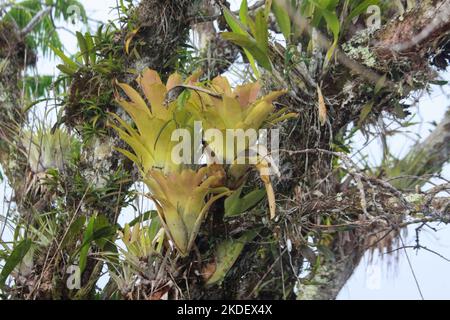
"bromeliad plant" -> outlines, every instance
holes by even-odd
[[[232,164],[229,169],[229,175],[239,184],[234,186],[238,188],[246,181],[242,179],[248,164],[256,164],[256,168],[259,172],[266,188],[271,218],[275,218],[275,197],[268,172],[270,159],[267,154],[259,154],[258,142],[260,142],[259,130],[270,128],[282,121],[297,116],[293,113],[287,113],[287,108],[276,111],[273,102],[285,93],[285,91],[274,91],[259,99],[261,88],[258,82],[236,87],[235,91],[232,89],[227,79],[223,77],[218,77],[205,87],[221,97],[202,92],[196,93],[186,105],[188,109],[196,118],[201,120],[205,128],[219,130],[223,139],[219,139],[215,136],[203,138],[211,154],[214,154],[214,158],[224,161],[222,163]],[[227,135],[230,128],[236,134],[238,130],[245,135],[251,131],[254,133],[243,143],[239,143],[235,135]]]
[[[184,169],[179,172],[174,172],[164,175],[161,171],[155,170],[150,171],[144,181],[149,188],[156,205],[160,219],[168,235],[182,256],[186,256],[189,252],[199,231],[200,226],[208,210],[215,201],[229,193],[226,188],[213,188],[220,184],[221,177],[217,174],[208,176],[208,168],[204,167],[196,171],[189,169]],[[209,195],[213,195],[207,201],[205,200]]]
[[[225,163],[235,163],[237,159],[243,155],[248,149],[256,146],[257,138],[244,144],[239,145],[236,141],[227,141],[232,136],[227,136],[226,130],[243,130],[244,132],[251,129],[256,132],[261,129],[272,127],[277,123],[291,117],[296,115],[292,113],[286,115],[286,107],[276,112],[273,102],[281,96],[285,94],[285,91],[275,91],[259,99],[261,88],[258,82],[240,86],[233,90],[230,85],[227,79],[223,77],[217,77],[208,84],[204,86],[216,95],[212,95],[207,92],[199,92],[191,97],[186,106],[196,119],[201,120],[204,130],[213,129],[220,130],[223,138],[221,142],[213,137],[205,137],[204,140],[217,159],[221,160]]]
[[[133,226],[126,224],[124,228],[120,233],[120,238],[125,245],[129,254],[139,259],[148,257],[152,254],[161,252],[164,239],[164,232],[161,228],[157,217],[152,217],[149,226],[142,226],[141,223],[137,223]]]
[[[166,85],[164,85],[156,72],[152,70],[146,70],[137,80],[150,106],[149,108],[146,102],[137,91],[128,85],[119,83],[118,86],[122,89],[131,101],[126,101],[118,96],[117,100],[134,122],[137,128],[133,128],[118,116],[113,115],[123,128],[113,126],[123,140],[130,146],[134,153],[118,148],[124,155],[137,164],[157,206],[160,220],[168,236],[182,255],[186,255],[190,250],[204,216],[214,201],[227,193],[222,189],[218,189],[219,193],[205,203],[205,197],[218,191],[212,187],[218,184],[220,177],[216,175],[208,175],[205,167],[196,171],[183,167],[172,160],[172,151],[176,144],[171,138],[173,130],[181,128],[190,129],[193,117],[185,110],[179,108],[177,101],[166,102],[166,96],[168,92],[183,83],[180,76],[175,74],[170,77]]]
[[[173,162],[171,158],[171,153],[176,143],[171,140],[172,132],[178,128],[189,128],[192,120],[187,112],[178,108],[177,102],[173,101],[166,104],[165,100],[167,93],[182,82],[181,77],[175,74],[170,77],[166,85],[163,84],[158,74],[152,70],[146,70],[137,80],[141,90],[145,93],[145,97],[149,103],[150,107],[137,91],[127,84],[119,83],[117,84],[125,93],[130,100],[128,101],[124,99],[117,93],[115,98],[132,119],[136,126],[136,129],[132,127],[123,120],[117,115],[113,114],[113,117],[120,123],[121,127],[112,126],[119,134],[120,138],[128,144],[132,149],[134,153],[128,151],[123,149],[117,149],[122,153],[138,165],[141,171],[144,176],[154,168],[160,169],[165,173],[176,171],[179,169],[179,165]]]
[[[68,166],[72,159],[78,157],[80,145],[78,141],[72,137],[64,130],[57,129],[53,132],[45,128],[43,129],[38,129],[36,133],[25,132],[22,140],[22,144],[28,157],[29,165],[31,169],[34,173],[44,173],[49,169],[57,169],[64,172],[65,166]]]
[[[295,115],[286,113],[285,109],[275,112],[273,102],[285,92],[273,92],[259,99],[261,86],[257,83],[240,86],[233,90],[225,77],[219,77],[208,83],[199,83],[197,73],[184,81],[177,74],[171,75],[165,85],[154,70],[146,70],[137,80],[144,97],[129,85],[121,83],[117,83],[128,99],[116,92],[116,99],[133,121],[136,127],[130,125],[117,114],[112,115],[119,125],[112,125],[122,139],[133,151],[117,148],[138,166],[142,174],[144,183],[148,186],[151,199],[155,202],[159,218],[167,236],[172,242],[181,256],[185,256],[189,254],[194,244],[202,223],[212,205],[220,198],[232,195],[227,183],[228,170],[238,165],[227,166],[216,163],[198,168],[198,165],[175,163],[172,158],[173,148],[180,142],[172,141],[172,134],[175,129],[185,129],[194,136],[194,121],[201,121],[205,129],[216,129],[223,132],[227,129],[255,129],[268,128],[280,121]],[[204,138],[204,148],[217,150],[216,156],[227,157],[231,162],[250,145],[220,152],[221,148],[228,144],[219,144]],[[227,201],[227,207],[240,208],[250,208],[260,202],[263,197],[241,198],[239,196]],[[275,204],[273,193],[269,198],[272,213]],[[237,202],[244,201],[253,203],[240,206]],[[241,179],[240,192],[245,181]],[[179,95],[173,99],[174,91]]]

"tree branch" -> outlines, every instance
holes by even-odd
[[[388,168],[386,168],[386,175],[390,178],[400,177],[391,183],[399,188],[404,189],[412,188],[417,185],[422,186],[430,179],[422,179],[426,175],[432,175],[440,172],[443,167],[450,160],[450,108],[442,120],[429,136],[423,142],[416,144],[404,158],[399,161],[395,162]]]
[[[51,7],[47,7],[38,12],[32,19],[28,24],[28,25],[23,28],[20,33],[21,33],[22,38],[23,37],[27,35],[31,32],[32,32],[35,27],[48,15],[50,14],[52,9]]]
[[[324,50],[328,50],[332,45],[331,41],[328,40],[321,32],[317,30],[313,30],[308,20],[301,15],[291,6],[290,1],[286,0],[275,0],[278,4],[288,12],[290,17],[295,25],[301,30],[305,29],[307,33],[312,37],[314,32],[316,33],[318,45]],[[374,71],[361,64],[347,56],[340,48],[336,48],[334,53],[338,61],[343,65],[349,69],[365,78],[374,84],[378,83],[382,77]],[[395,84],[388,80],[385,83],[385,84],[395,88]]]

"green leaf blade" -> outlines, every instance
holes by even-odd
[[[8,277],[13,271],[21,262],[31,248],[32,242],[30,239],[25,239],[18,244],[14,249],[11,254],[7,259],[5,264],[0,274],[0,287],[4,286]]]

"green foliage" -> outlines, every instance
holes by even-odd
[[[116,233],[116,226],[111,226],[107,218],[101,215],[94,215],[89,219],[86,227],[83,234],[83,240],[81,245],[79,249],[79,265],[81,273],[83,273],[86,267],[88,256],[89,251],[93,247],[94,243],[100,250],[104,249],[107,243],[113,243],[113,238]]]
[[[131,227],[135,226],[136,224],[144,222],[152,219],[156,217],[157,217],[157,211],[153,210],[145,212],[141,215],[140,215],[134,219],[130,222],[127,224]]]
[[[241,186],[240,188],[233,192],[233,194],[226,199],[224,204],[225,216],[227,218],[234,217],[239,215],[250,210],[263,200],[265,198],[266,192],[264,189],[260,189],[254,190],[250,192],[242,197],[241,196],[244,186]]]
[[[291,20],[289,16],[289,13],[275,1],[274,1],[272,5],[272,10],[274,14],[277,21],[279,27],[286,41],[289,42],[291,36],[292,28]]]
[[[215,253],[216,261],[215,271],[208,280],[206,284],[209,285],[220,284],[225,278],[228,272],[232,267],[236,261],[239,257],[242,251],[247,243],[255,238],[258,232],[252,231],[248,231],[239,238],[237,239],[229,239],[225,240],[218,245]]]
[[[122,47],[113,45],[113,41],[112,38],[115,33],[112,27],[110,26],[104,30],[104,26],[102,24],[94,35],[88,32],[84,34],[77,32],[76,35],[78,44],[80,51],[72,58],[69,57],[60,49],[51,45],[51,48],[56,56],[60,58],[63,64],[57,66],[60,71],[72,78],[76,73],[94,71],[100,75],[108,78],[112,77],[121,70],[121,55],[116,54],[122,49]]]
[[[226,7],[222,7],[225,18],[232,32],[226,32],[222,33],[223,37],[241,47],[242,47],[256,76],[260,76],[259,70],[256,68],[255,61],[260,66],[268,71],[272,71],[272,64],[269,49],[268,12],[272,11],[274,15],[279,28],[285,39],[288,47],[291,44],[293,35],[302,38],[296,39],[303,43],[307,38],[303,36],[304,30],[300,30],[291,20],[290,15],[277,1],[266,1],[264,9],[257,10],[254,20],[249,14],[247,1],[242,1],[238,18]],[[353,1],[347,0],[305,0],[300,3],[297,9],[302,16],[310,21],[311,27],[330,33],[333,38],[332,44],[326,55],[324,66],[326,68],[330,62],[334,52],[338,45],[341,36],[348,27],[354,18],[365,12],[370,5],[380,4],[380,0],[357,0]],[[314,39],[310,38],[308,47],[312,48]],[[349,11],[339,12],[343,8]],[[341,22],[342,15],[345,19]]]
[[[34,99],[50,95],[49,94],[49,91],[53,83],[53,77],[49,75],[37,75],[35,76],[28,76],[24,78],[24,82],[25,93],[28,99]]]
[[[164,234],[164,230],[162,227],[161,222],[156,211],[150,211],[148,218],[143,221],[149,221],[148,225],[144,225],[142,220],[132,225],[130,224],[134,223],[126,224],[120,235],[121,240],[123,241],[127,249],[127,253],[132,255],[138,259],[148,258],[154,254],[160,254],[163,248]]]
[[[0,274],[0,289],[4,286],[6,281],[8,277],[13,271],[22,261],[30,249],[32,245],[32,241],[29,239],[25,239],[18,243],[14,248],[9,256],[6,260],[5,265],[4,265]]]
[[[34,132],[24,132],[22,140],[22,144],[27,151],[29,166],[35,172],[44,172],[49,169],[56,169],[60,171],[65,171],[66,167],[72,165],[79,155],[80,151],[80,145],[79,141],[64,130],[56,130],[52,133],[50,129],[42,128],[44,129],[39,129]]]
[[[174,68],[181,76],[188,77],[189,75],[194,73],[201,68],[204,63],[204,61],[202,57],[198,55],[198,50],[189,44],[180,45],[178,52],[174,55],[166,62],[166,66],[174,66]]]
[[[81,233],[82,230],[85,225],[86,221],[86,217],[84,216],[80,216],[71,223],[66,234],[61,242],[61,248],[65,249],[69,244],[73,244],[78,238]]]
[[[86,266],[88,253],[90,248],[90,244],[92,241],[93,236],[94,232],[94,226],[96,219],[95,215],[89,219],[89,220],[88,224],[84,232],[83,239],[83,241],[80,252],[79,261],[80,272],[83,273],[85,269]]]
[[[42,75],[36,74],[32,76],[25,75],[22,79],[21,77],[19,84],[23,89],[25,101],[27,104],[24,108],[23,112],[26,113],[33,108],[40,105],[45,102],[49,103],[53,103],[54,100],[50,98],[53,94],[57,96],[61,95],[65,89],[65,84],[61,81],[53,81],[56,79],[50,75]]]
[[[52,47],[52,49],[62,62],[57,67],[62,73],[56,82],[71,82],[71,99],[64,101],[65,114],[70,125],[81,131],[83,140],[86,144],[96,137],[101,137],[107,134],[106,124],[108,111],[112,108],[113,92],[113,79],[123,72],[124,61],[123,46],[115,40],[118,30],[112,22],[106,26],[100,26],[95,33],[76,33],[79,51],[70,57],[60,49]]]
[[[22,29],[27,26],[36,14],[45,8],[52,7],[51,15],[46,16],[42,20],[33,30],[31,34],[27,38],[27,43],[31,49],[40,50],[44,56],[48,56],[51,52],[50,47],[62,49],[63,45],[60,40],[58,32],[55,32],[54,20],[70,21],[72,17],[71,17],[69,8],[75,6],[79,7],[80,17],[85,24],[87,21],[87,16],[83,6],[78,0],[48,0],[44,1],[32,0],[16,1],[7,12],[4,19],[18,25],[18,27]]]
[[[125,206],[131,204],[135,197],[135,193],[132,191],[122,190],[121,186],[129,181],[130,177],[129,173],[120,166],[116,171],[112,172],[109,176],[105,177],[103,183],[99,186],[93,185],[92,181],[88,180],[79,174],[79,172],[75,172],[72,183],[71,192],[74,199],[83,199],[85,204],[90,206],[91,208],[95,208],[99,212],[111,214],[111,215],[115,213],[117,209],[117,203],[121,203]],[[116,200],[114,202],[110,202],[111,198]]]
[[[63,53],[63,51],[57,47],[51,46],[50,44],[50,47],[53,51],[55,55],[59,57],[64,63],[64,65],[58,65],[57,67],[63,72],[69,75],[74,75],[74,74],[78,69],[79,65],[73,61]]]
[[[358,127],[362,127],[368,119],[370,115],[371,114],[376,101],[377,96],[379,96],[383,89],[385,85],[387,76],[383,75],[378,81],[375,85],[374,90],[374,92],[371,100],[365,104],[361,110],[360,117],[358,123]]]
[[[242,47],[251,65],[256,76],[259,77],[259,72],[256,67],[255,61],[262,67],[270,71],[272,70],[272,65],[269,56],[268,35],[269,37],[268,26],[268,17],[263,10],[258,11],[256,15],[255,22],[248,14],[248,10],[245,2],[243,1],[240,12],[241,21],[236,17],[225,7],[223,7],[224,16],[228,24],[233,32],[226,32],[221,35],[226,39]]]
[[[324,20],[327,28],[332,32],[333,36],[333,43],[327,53],[325,62],[325,66],[329,63],[336,48],[337,47],[341,30],[341,27],[337,10],[337,6],[339,5],[339,0],[304,0],[300,8],[300,11],[303,16],[311,20],[311,26],[315,28],[320,28]]]
[[[428,182],[428,178],[423,178],[428,175],[432,175],[438,168],[432,165],[436,157],[441,156],[438,154],[432,155],[421,152],[410,152],[407,156],[402,159],[397,159],[390,154],[378,170],[388,177],[393,178],[390,182],[393,186],[403,191],[407,191],[414,190],[416,186],[422,187]],[[407,122],[403,124],[404,129],[415,124]]]
[[[56,29],[59,22],[72,22],[74,14],[78,14],[83,23],[87,23],[87,16],[84,8],[80,1],[72,0],[48,0],[44,1],[32,0],[25,0],[23,1],[13,1],[11,6],[7,6],[6,13],[2,20],[20,29],[25,28],[39,12],[47,8],[51,8],[50,13],[44,16],[31,31],[25,39],[28,49],[41,53],[45,57],[50,57],[55,54],[57,50],[61,52],[63,45]],[[26,77],[22,80],[25,94],[27,99],[31,101],[48,95],[52,87],[57,93],[61,93],[61,87],[58,82],[54,84],[51,76],[43,75],[38,75],[31,77]],[[33,106],[38,103],[32,103],[27,110]],[[63,68],[69,72],[69,69]]]

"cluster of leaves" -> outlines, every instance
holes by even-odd
[[[55,130],[55,132],[51,132],[47,129],[39,129],[34,132],[25,132],[22,138],[22,143],[28,156],[29,166],[33,172],[44,172],[48,169],[58,169],[59,171],[63,171],[65,166],[67,166],[73,163],[73,159],[77,159],[79,157],[80,149],[80,145],[78,141],[63,130]]]
[[[307,0],[303,1],[298,5],[292,2],[292,8],[298,12],[290,12],[286,11],[284,6],[280,5],[280,1],[267,0],[263,9],[256,11],[254,19],[249,15],[248,4],[246,0],[242,1],[239,13],[239,17],[237,17],[225,7],[222,8],[226,20],[232,32],[221,33],[223,37],[241,47],[242,47],[257,78],[260,73],[256,66],[256,62],[261,67],[268,71],[272,71],[272,64],[269,46],[269,36],[270,38],[268,18],[271,11],[275,17],[278,27],[285,39],[288,45],[295,42],[294,39],[303,43],[307,37],[302,37],[305,30],[300,26],[292,21],[291,16],[297,14],[301,15],[309,21],[312,28],[328,30],[331,34],[333,38],[332,44],[327,53],[325,63],[325,68],[332,58],[333,54],[339,43],[340,38],[344,31],[354,19],[367,10],[370,5],[375,5],[379,4],[380,0],[359,0],[355,1],[345,0]],[[309,50],[312,48],[314,39],[311,36],[307,42]],[[340,10],[343,12],[348,10],[348,14],[342,20]]]
[[[64,46],[56,29],[58,28],[57,24],[70,22],[75,23],[76,19],[80,19],[83,23],[87,23],[87,16],[84,8],[80,1],[74,0],[49,0],[43,1],[26,0],[22,1],[12,1],[7,5],[1,20],[2,23],[9,26],[8,28],[15,28],[18,32],[30,24],[37,15],[50,10],[37,20],[37,24],[32,28],[25,38],[26,45],[29,52],[39,53],[45,58],[50,58],[54,55],[54,51],[50,48],[56,48],[61,51]],[[58,83],[54,83],[52,75],[36,75],[32,76],[27,76],[22,79],[23,83],[21,85],[24,89],[25,97],[30,104],[26,110],[45,100],[50,94],[50,90],[55,90],[56,94],[60,94],[63,90],[63,86]],[[0,73],[3,66],[8,60],[0,61]]]
[[[259,77],[259,72],[256,66],[256,62],[262,67],[270,71],[272,70],[272,64],[269,57],[269,40],[268,19],[270,11],[270,0],[264,10],[260,10],[257,12],[254,20],[249,16],[247,0],[243,0],[241,5],[240,14],[240,20],[235,17],[226,7],[223,7],[224,16],[232,31],[227,33],[222,33],[222,36],[226,39],[242,47],[256,76]]]
[[[113,223],[117,205],[117,201],[109,201],[110,198],[118,199],[119,203],[130,204],[134,199],[134,192],[121,191],[121,185],[129,179],[129,174],[120,167],[115,173],[110,175],[102,186],[96,186],[79,174],[77,167],[80,163],[80,142],[63,130],[58,129],[52,132],[48,129],[41,129],[36,132],[25,132],[22,143],[27,155],[33,178],[28,184],[28,195],[35,194],[41,197],[51,195],[51,202],[44,210],[36,209],[31,220],[24,217],[17,217],[12,221],[5,221],[5,227],[11,230],[14,236],[11,242],[1,243],[2,247],[0,260],[4,260],[0,277],[0,291],[4,290],[5,284],[11,273],[16,281],[19,274],[24,283],[33,282],[34,269],[56,246],[65,253],[67,259],[64,265],[57,265],[52,276],[56,277],[66,274],[68,266],[78,266],[80,277],[90,262],[92,266],[93,260],[89,257],[89,253],[99,251],[117,254],[116,242],[118,238],[118,232],[121,228]],[[80,198],[83,204],[98,210],[88,217],[81,211]],[[70,292],[76,298],[81,298],[87,293],[82,290]],[[56,286],[52,291],[53,296],[61,296]],[[115,255],[109,260],[114,261]],[[92,285],[86,282],[86,287]]]
[[[76,33],[77,40],[80,51],[76,53],[73,59],[67,56],[57,47],[51,46],[55,54],[61,59],[63,63],[57,66],[63,73],[71,77],[72,77],[77,73],[81,73],[92,70],[102,76],[113,77],[120,69],[120,61],[117,61],[117,51],[121,50],[121,45],[114,45],[114,41],[113,38],[116,30],[113,25],[108,25],[105,31],[104,25],[101,25],[94,34],[87,32],[83,35],[80,31]]]
[[[156,205],[160,223],[167,236],[173,243],[181,256],[189,255],[204,220],[211,206],[219,199],[225,197],[225,217],[235,217],[248,211],[263,200],[265,192],[259,189],[251,190],[245,195],[241,197],[250,169],[268,169],[267,159],[262,159],[255,165],[236,163],[239,156],[258,142],[254,141],[238,149],[226,148],[232,144],[226,138],[219,143],[202,132],[195,132],[194,121],[201,121],[205,130],[214,129],[223,132],[227,129],[257,130],[272,127],[277,123],[297,115],[288,113],[283,109],[276,112],[272,102],[285,92],[273,92],[259,99],[260,87],[258,83],[249,84],[232,89],[226,78],[218,77],[207,83],[198,82],[199,72],[184,81],[178,73],[171,75],[165,85],[154,70],[147,70],[136,79],[145,97],[127,84],[118,84],[129,100],[125,99],[117,92],[117,100],[133,120],[137,128],[133,127],[117,115],[112,115],[120,126],[112,125],[119,135],[133,150],[117,149],[136,163]],[[172,133],[177,129],[185,129],[187,134],[184,138],[191,140],[190,146],[195,146],[193,140],[198,133],[203,139],[205,144],[199,153],[208,155],[208,165],[199,167],[192,156],[197,150],[192,149],[189,157],[182,163],[175,162],[172,153],[178,142],[172,141]],[[275,200],[269,177],[266,173],[261,175],[266,187],[272,218],[275,214]],[[241,241],[229,241],[225,244],[231,252],[235,252],[231,260],[236,260],[243,246]],[[175,89],[182,89],[177,99],[169,98]],[[149,243],[145,236],[139,243]],[[218,272],[225,272],[224,268],[217,266]],[[256,235],[252,233],[253,237],[246,235],[243,239],[251,239]],[[220,163],[235,163],[228,166]],[[223,275],[214,277],[221,280]],[[224,161],[216,161],[220,157]]]
[[[4,19],[16,25],[21,29],[26,27],[37,13],[47,8],[52,8],[51,14],[44,17],[32,31],[30,35],[27,39],[28,48],[32,49],[36,51],[40,50],[44,56],[50,56],[51,52],[50,47],[62,48],[63,45],[59,36],[58,32],[55,32],[55,19],[66,21],[70,21],[73,17],[74,13],[79,13],[83,22],[87,22],[87,16],[84,8],[80,1],[74,0],[48,0],[44,1],[24,0],[15,2],[7,12]],[[74,11],[70,9],[75,7],[79,10]]]
[[[143,259],[158,253],[162,252],[162,248],[165,236],[159,220],[156,211],[149,211],[144,219],[149,221],[149,226],[143,226],[139,217],[137,219],[125,225],[124,229],[120,233],[120,238],[125,245],[131,259],[137,258],[139,259]]]
[[[53,279],[65,275],[71,266],[77,266],[77,274],[81,277],[88,266],[99,265],[99,262],[91,258],[90,254],[94,252],[104,252],[108,254],[108,264],[111,270],[114,270],[119,252],[116,245],[123,229],[118,225],[111,222],[109,218],[102,214],[95,212],[89,217],[82,214],[78,208],[72,216],[63,210],[64,204],[59,208],[55,203],[55,209],[45,213],[35,212],[32,222],[19,218],[14,222],[13,239],[7,243],[1,243],[2,247],[0,261],[4,261],[0,276],[0,292],[7,292],[11,294],[10,290],[5,291],[5,285],[10,275],[14,275],[16,282],[19,274],[22,284],[34,283],[35,269],[42,261],[44,257],[49,256],[55,258],[57,254],[54,249],[62,250],[65,254],[64,264],[56,264],[52,275]],[[69,293],[72,298],[76,299],[89,297],[91,287],[97,280],[94,275],[94,282],[81,283],[81,290],[74,290]],[[55,286],[50,294],[54,297],[61,297],[60,288]],[[12,224],[7,227],[12,229]],[[61,230],[66,230],[62,235]],[[124,234],[128,234],[125,228]],[[51,178],[47,177],[47,181]]]
[[[52,48],[55,54],[61,59],[62,63],[56,67],[64,74],[58,78],[58,82],[70,82],[73,98],[65,102],[66,116],[69,116],[76,126],[81,126],[81,130],[85,141],[89,141],[93,137],[98,136],[106,133],[105,127],[108,109],[111,110],[111,102],[113,95],[112,80],[119,75],[123,68],[123,59],[122,52],[123,48],[115,39],[118,31],[114,24],[110,24],[105,28],[103,25],[98,28],[95,34],[87,32],[83,34],[77,31],[76,35],[80,51],[76,53],[73,57],[69,57],[61,50],[53,46]]]

